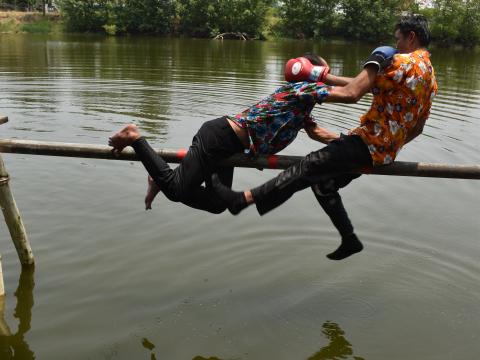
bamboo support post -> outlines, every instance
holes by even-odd
[[[15,201],[9,186],[9,176],[7,172],[1,154],[0,156],[0,205],[2,209],[6,223],[10,233],[13,242],[22,265],[26,266],[34,264],[34,258],[22,219]],[[0,123],[5,123],[9,119],[1,118]]]
[[[100,145],[36,141],[9,139],[0,139],[0,152],[9,153],[87,158],[136,161],[137,159],[132,149],[126,149],[116,157],[111,151],[112,147]],[[423,177],[469,179],[480,179],[480,165],[462,165],[408,162],[397,161],[390,165],[359,170],[359,172],[368,174]],[[237,154],[220,163],[226,166],[244,167],[253,168],[284,169],[301,160],[302,156],[283,156],[279,155],[259,156],[253,159],[243,154]],[[179,150],[157,149],[156,152],[166,161],[172,163],[179,163],[186,154],[186,150]]]
[[[0,254],[0,302],[2,301],[5,294],[4,283],[3,279],[2,262],[1,263],[2,258]],[[1,305],[0,307],[0,319],[1,317]]]

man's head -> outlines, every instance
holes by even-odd
[[[396,49],[401,53],[407,53],[412,52],[420,48],[427,47],[430,42],[430,34],[426,18],[420,15],[409,15],[402,18],[395,26]]]
[[[316,54],[311,52],[308,52],[304,54],[303,57],[309,60],[312,65],[319,66],[328,66],[327,62],[321,57]]]

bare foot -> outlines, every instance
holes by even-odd
[[[159,193],[160,189],[150,176],[148,176],[148,182],[147,193],[145,197],[145,209],[147,210],[152,209],[151,205],[154,199],[158,193]]]
[[[134,124],[129,124],[109,138],[108,144],[113,147],[113,153],[120,153],[125,147],[129,146],[136,140],[141,136],[136,125]]]

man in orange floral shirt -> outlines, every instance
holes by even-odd
[[[429,115],[432,100],[437,91],[437,86],[432,65],[431,65],[428,51],[422,48],[409,53],[400,53],[394,56],[392,64],[376,77],[372,89],[374,98],[369,111],[360,118],[361,126],[352,130],[351,134],[359,135],[368,146],[374,165],[391,164],[403,145],[407,143],[420,134]],[[398,35],[397,43],[402,44],[401,32],[397,29]]]
[[[360,119],[360,126],[333,140],[325,147],[309,154],[301,161],[282,172],[277,177],[254,189],[243,192],[235,192],[221,184],[214,176],[213,183],[218,195],[227,203],[228,208],[232,214],[237,214],[249,205],[255,203],[258,211],[262,215],[275,208],[287,200],[296,192],[311,186],[322,207],[329,216],[342,237],[341,245],[333,252],[327,255],[329,259],[340,260],[363,250],[363,245],[355,234],[338,191],[360,175],[348,173],[362,168],[392,163],[402,147],[421,133],[430,111],[432,100],[438,90],[429,53],[426,49],[430,40],[426,19],[421,16],[411,15],[401,19],[395,26],[396,46],[398,53],[392,56],[385,56],[383,60],[366,62],[363,70],[354,78],[338,77],[330,74],[326,76],[325,83],[333,86],[328,89],[328,95],[324,98],[324,102],[355,103],[370,90],[373,94],[373,99],[370,109]],[[368,60],[375,59],[377,48]]]

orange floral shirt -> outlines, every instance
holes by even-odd
[[[405,142],[408,135],[414,128],[418,121],[425,121],[429,115],[432,101],[437,92],[437,85],[433,68],[430,61],[430,55],[428,51],[421,49],[408,54],[396,54],[391,65],[377,76],[372,90],[373,100],[370,109],[360,119],[360,126],[351,130],[350,134],[359,135],[367,145],[371,154],[374,165],[380,165],[392,163]]]

